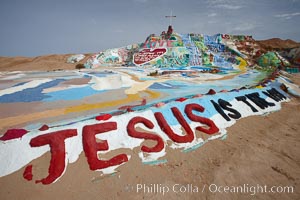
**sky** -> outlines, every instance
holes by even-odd
[[[172,23],[174,31],[178,33],[199,33],[211,35],[219,33],[252,35],[257,40],[272,38],[290,39],[300,42],[300,0],[0,0],[0,56],[27,56],[31,57],[52,54],[81,53],[95,53],[106,49],[120,47],[135,43],[144,42],[147,36],[152,33],[159,35],[162,31],[166,30],[170,22],[165,16],[170,14],[171,10],[176,17]]]

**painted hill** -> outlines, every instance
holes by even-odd
[[[218,34],[210,36],[201,34],[193,34],[195,33],[183,34],[175,33],[170,25],[167,32],[163,32],[158,36],[154,34],[149,35],[145,41],[146,42],[130,45],[124,47],[106,50],[92,56],[84,65],[88,68],[93,68],[101,66],[114,65],[129,65],[145,66],[150,65],[159,68],[178,68],[203,67],[200,69],[206,69],[206,67],[216,67],[223,70],[232,69],[234,65],[239,63],[241,58],[245,59],[249,64],[253,64],[252,59],[256,56],[260,49],[259,45],[255,41],[252,36],[236,35]]]

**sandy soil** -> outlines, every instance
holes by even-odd
[[[72,64],[68,63],[66,63],[68,57],[74,54],[62,54],[60,55],[57,54],[53,55],[47,55],[35,57],[1,57],[0,55],[0,72],[3,71],[36,71],[34,70],[41,71],[49,71],[60,70],[64,69],[67,70],[71,70],[75,69],[76,65],[79,63],[83,64],[84,63],[85,63],[88,58],[88,57],[93,54],[84,54],[87,56],[83,60],[77,63]]]

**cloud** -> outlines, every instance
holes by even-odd
[[[142,3],[147,3],[149,1],[147,0],[134,0],[135,2]]]
[[[96,19],[95,18],[91,18],[90,21],[91,24],[96,25],[97,23]]]
[[[207,17],[213,17],[217,16],[217,13],[211,13],[207,15],[209,16]]]
[[[240,24],[232,29],[234,30],[232,31],[238,31],[240,32],[252,30],[256,28],[257,26],[256,24],[250,23],[242,23]]]
[[[121,29],[117,29],[112,31],[115,33],[124,33],[125,31]]]
[[[216,5],[217,4],[223,4],[229,2],[226,0],[207,0],[207,3],[210,4]]]
[[[222,4],[218,4],[220,5],[216,5],[216,7],[230,10],[237,10],[242,8],[243,6],[238,5],[234,5]]]
[[[215,20],[210,20],[206,22],[209,24],[214,24],[219,23]]]
[[[217,8],[231,10],[237,10],[242,8],[245,6],[242,6],[243,2],[236,0],[210,0],[206,2],[209,7],[213,8]]]
[[[273,16],[284,19],[291,19],[292,17],[299,16],[300,14],[300,12],[295,12],[293,13],[279,14]]]

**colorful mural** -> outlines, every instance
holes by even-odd
[[[279,74],[276,67],[255,67],[249,65],[252,61],[251,57],[252,53],[242,53],[248,45],[256,49],[251,37],[245,36],[235,36],[218,34],[211,36],[199,34],[177,34],[169,27],[167,33],[163,32],[160,36],[150,35],[144,43],[103,51],[90,57],[85,64],[86,69],[48,72],[33,71],[25,72],[0,72],[0,160],[0,178],[21,169],[25,180],[48,184],[56,182],[66,170],[67,164],[76,162],[80,154],[84,154],[91,170],[106,174],[112,173],[122,165],[128,163],[136,151],[128,151],[139,147],[138,156],[144,164],[154,164],[167,162],[167,147],[185,153],[195,150],[211,140],[226,138],[226,129],[243,117],[266,114],[280,109],[280,104],[289,100],[289,96],[281,88],[282,84],[289,86],[285,91],[293,95],[298,95],[300,89],[287,78]],[[33,160],[49,152],[51,156],[47,177],[35,177]],[[109,152],[119,149],[125,152],[107,158]],[[153,146],[144,145],[146,140],[155,141]],[[276,61],[276,54],[272,54],[271,62]],[[199,132],[206,137],[200,137]]]
[[[278,57],[275,52],[269,52],[261,56],[258,60],[258,64],[263,67],[274,66],[278,67],[281,63],[281,61]]]
[[[96,68],[101,66],[114,65],[132,65],[133,61],[133,53],[138,52],[139,44],[132,44],[134,45],[129,45],[125,47],[110,49],[100,52],[90,57],[84,65],[87,68]]]
[[[251,36],[238,35],[218,34],[210,36],[201,34],[196,34],[192,33],[188,34],[180,34],[173,32],[173,29],[169,27],[167,33],[164,32],[159,36],[152,34],[148,36],[144,43],[137,44],[115,49],[110,49],[95,55],[86,62],[85,66],[88,68],[92,68],[110,65],[115,65],[132,66],[136,64],[140,67],[144,65],[150,65],[159,68],[173,68],[186,69],[190,67],[208,67],[219,68],[219,71],[234,70],[234,65],[238,65],[239,58],[243,58],[249,65],[253,65],[260,51],[260,47]],[[154,58],[135,62],[134,58],[140,59],[144,52],[152,52],[161,51],[158,49],[166,49],[166,53],[162,55],[158,55]],[[265,57],[260,59],[258,64],[266,65],[266,56],[273,54],[268,52]],[[273,55],[271,60],[278,59],[278,56]],[[282,64],[287,65],[287,63],[283,63]]]

